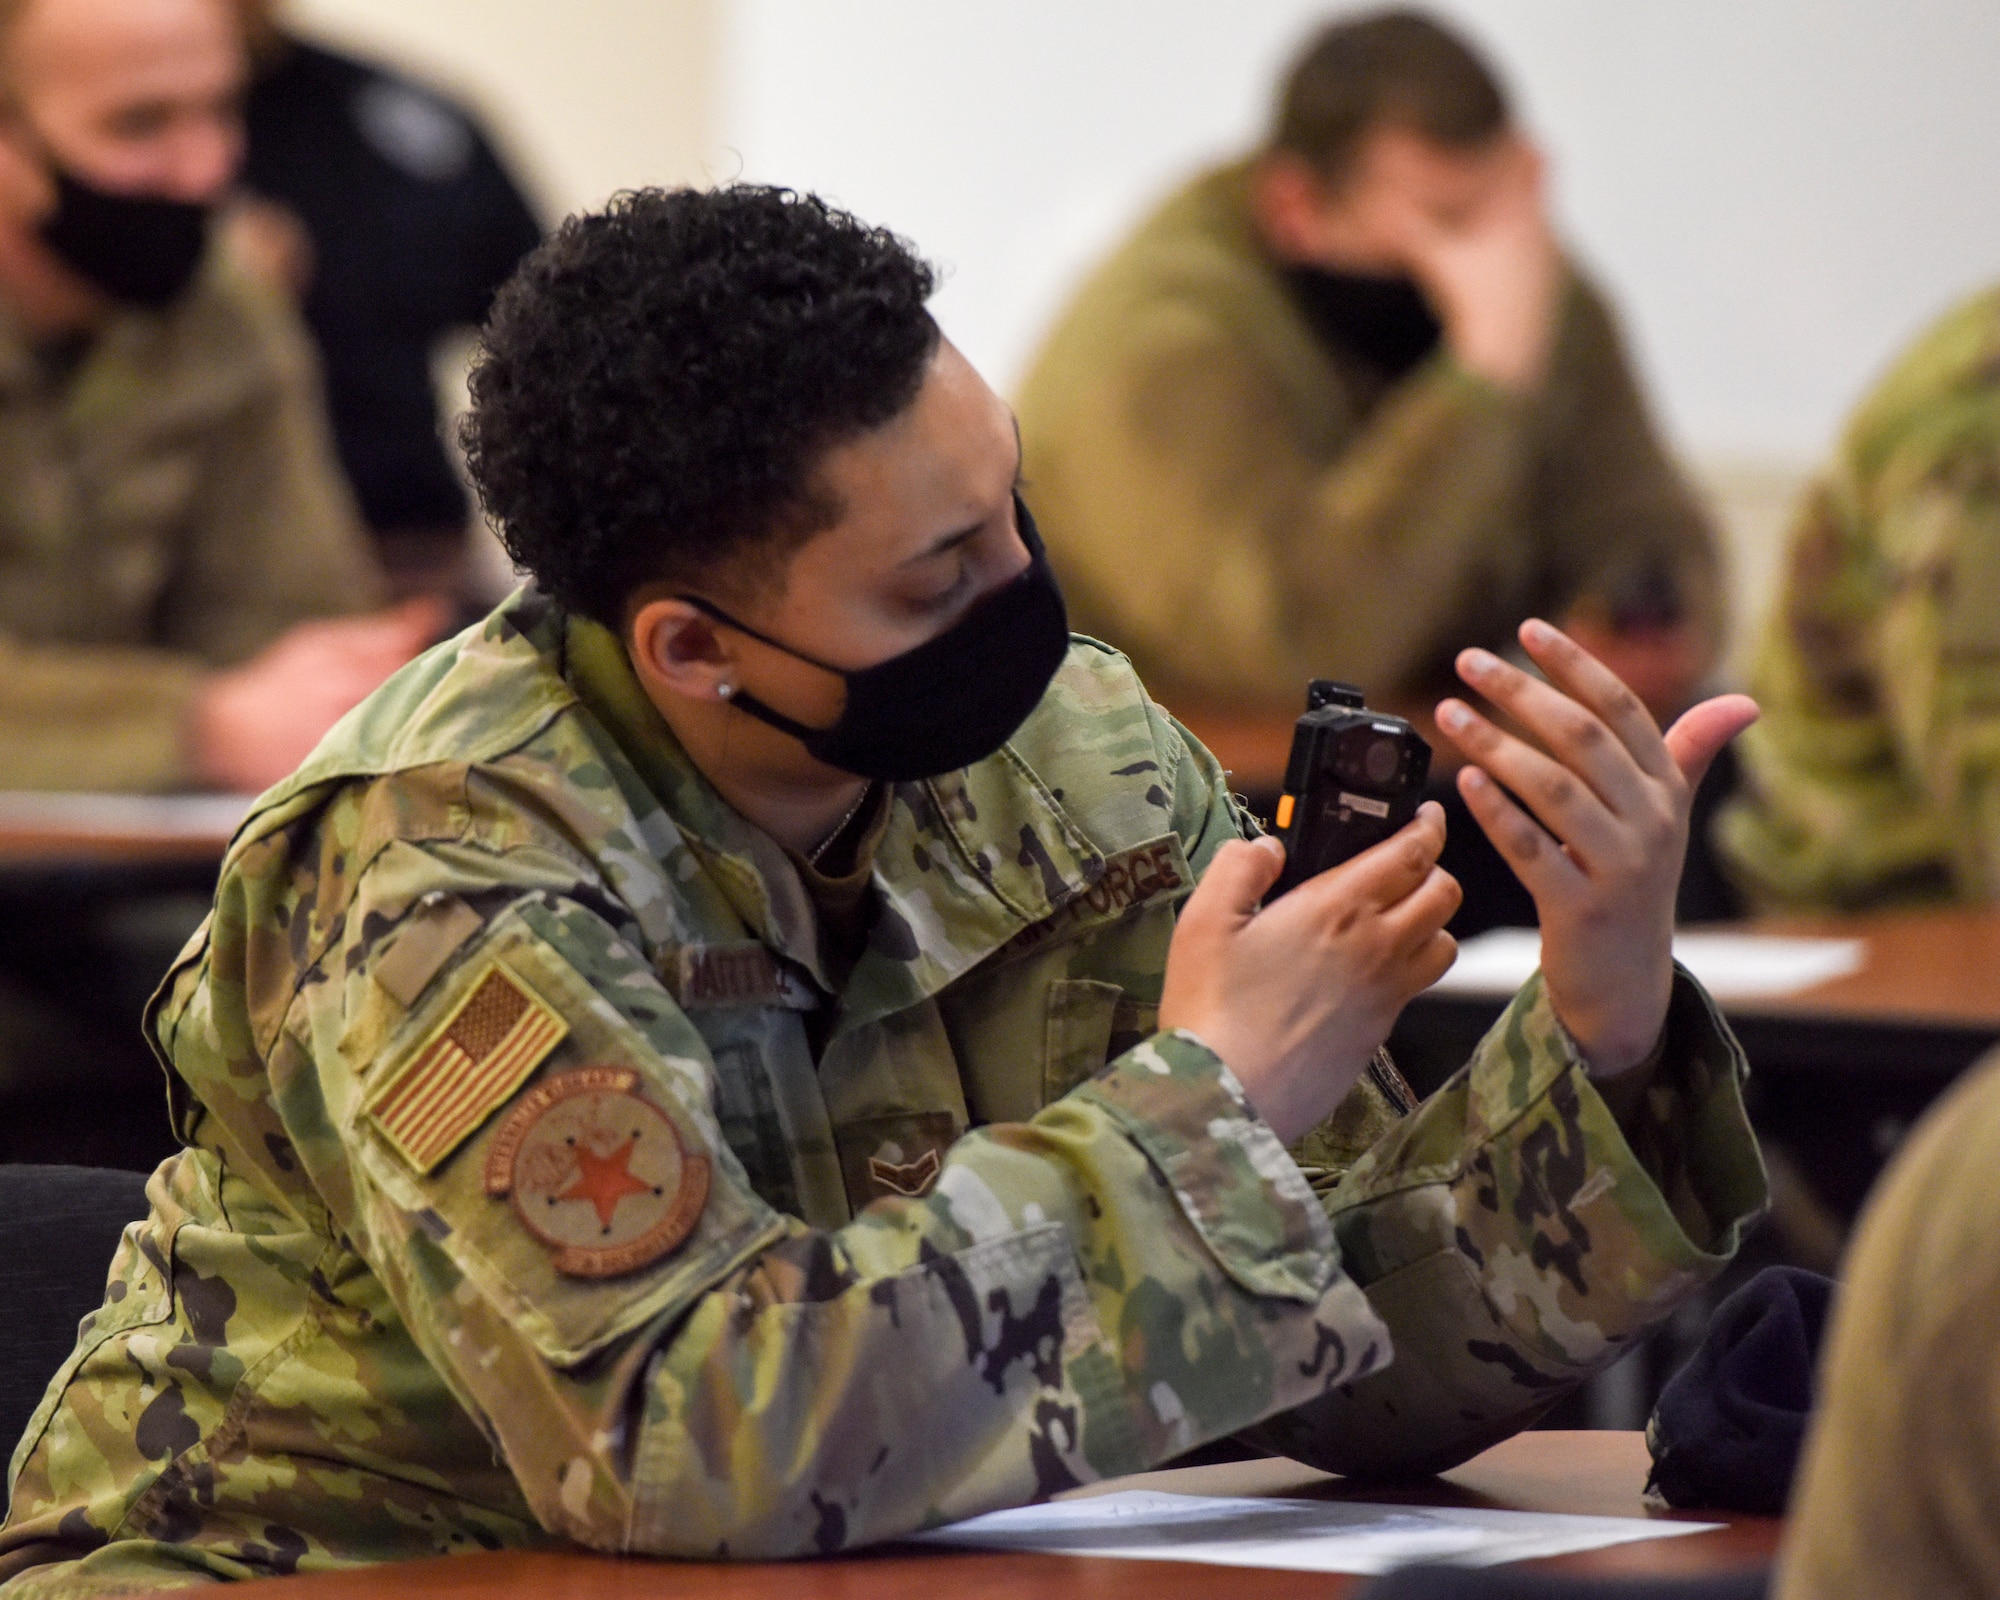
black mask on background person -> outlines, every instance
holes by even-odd
[[[57,191],[57,207],[40,226],[40,237],[53,253],[80,276],[113,299],[148,308],[160,309],[173,301],[191,282],[205,252],[211,208],[210,204],[107,191],[87,181],[51,158],[48,165]]]
[[[1017,498],[1018,526],[1031,557],[1029,567],[974,605],[952,626],[923,644],[867,668],[851,670],[830,666],[740,622],[708,601],[689,593],[679,597],[726,625],[846,680],[846,701],[838,720],[823,730],[801,724],[738,688],[730,703],[802,742],[809,754],[828,765],[867,779],[900,782],[938,776],[990,756],[1012,736],[1039,703],[1067,651],[1069,635],[1065,606],[1031,516]]]
[[[1430,354],[1440,339],[1443,327],[1416,281],[1401,275],[1372,275],[1297,266],[1285,274],[1292,292],[1316,335],[1325,343],[1351,352],[1392,380],[1401,378]]]

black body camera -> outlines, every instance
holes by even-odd
[[[1271,894],[1273,898],[1395,833],[1414,818],[1429,771],[1431,748],[1406,720],[1366,708],[1361,691],[1349,684],[1315,678],[1308,687],[1306,712],[1298,719],[1276,817],[1276,834],[1286,847],[1287,864]]]

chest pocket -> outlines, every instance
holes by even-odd
[[[1051,1103],[1102,1069],[1110,1061],[1157,1031],[1157,1005],[1130,998],[1119,985],[1095,979],[1061,979],[1049,984],[1045,1016],[1042,1103]]]

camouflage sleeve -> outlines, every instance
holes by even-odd
[[[1765,714],[1741,743],[1749,792],[1719,820],[1721,842],[1756,897],[1771,906],[1840,907],[1958,890],[1983,899],[2000,891],[2000,477],[1989,454],[1979,484],[1934,480],[1913,488],[1908,504],[1863,513],[1860,486],[1840,471],[1813,489],[1793,533],[1777,603],[1759,642],[1751,686]],[[1924,524],[1923,570],[1899,581],[1896,558],[1871,520],[1876,514]]]
[[[1499,530],[1519,519],[1531,408],[1439,354],[1402,382],[1361,424],[1352,415],[1317,418],[1307,439],[1284,376],[1229,327],[1180,307],[1155,311],[1129,331],[1128,353],[1094,378],[1092,400],[1065,411],[1061,434],[1038,435],[1027,416],[1029,477],[1048,480],[1050,549],[1081,610],[1167,680],[1155,687],[1227,702],[1294,704],[1304,682],[1337,661],[1344,677],[1388,689],[1427,668],[1438,637],[1477,602],[1483,566],[1512,546]],[[1332,464],[1323,431],[1340,445]]]
[[[494,1441],[546,1527],[597,1548],[690,1556],[784,1556],[839,1549],[1149,1465],[1364,1373],[1389,1353],[1374,1314],[1336,1268],[1327,1216],[1224,1066],[1192,1036],[1158,1033],[1028,1122],[987,1126],[953,1145],[928,1197],[877,1201],[839,1231],[812,1231],[753,1192],[715,1120],[712,1061],[700,1036],[618,927],[560,859],[545,862],[546,890],[480,902],[496,874],[458,845],[424,851],[413,880],[451,896],[450,858],[482,923],[404,1015],[382,993],[412,986],[384,931],[407,911],[412,848],[397,846],[366,876],[342,937],[288,1013],[271,1065],[288,1131],[336,1216],[379,1275],[430,1362]],[[534,1163],[566,1080],[600,1085],[634,1141],[585,1175],[662,1228],[602,1249],[594,1229],[559,1239],[535,1209],[550,1181]],[[473,1112],[423,1096],[411,1075],[448,1042],[486,1063],[525,1059],[518,1030],[535,1030],[548,1065],[442,1157],[437,1150]],[[638,1124],[669,1123],[684,1160],[634,1168]],[[512,852],[505,881],[531,884],[534,863]]]
[[[1291,1457],[1340,1473],[1411,1476],[1444,1470],[1519,1429],[1630,1344],[1724,1266],[1766,1202],[1761,1164],[1741,1100],[1742,1054],[1703,992],[1684,972],[1678,975],[1661,1060],[1642,1100],[1619,1122],[1593,1085],[1536,978],[1522,991],[1461,1071],[1350,1169],[1328,1200],[1343,1264],[1392,1333],[1394,1364],[1268,1422],[1251,1436]]]
[[[1793,528],[1777,600],[1763,627],[1751,686],[1765,713],[1741,743],[1749,792],[1720,818],[1720,841],[1754,893],[1772,905],[1835,907],[1945,894],[1984,901],[2000,894],[2000,381],[2000,292],[1989,291],[1951,312],[1911,349],[1855,413],[1831,469],[1811,491]]]

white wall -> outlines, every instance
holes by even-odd
[[[1821,454],[1846,407],[1890,353],[1953,296],[2000,273],[2000,4],[1977,0],[1450,0],[1443,6],[1491,49],[1555,157],[1560,201],[1571,237],[1621,303],[1671,429],[1683,446],[1707,460],[1807,462]],[[1250,140],[1261,124],[1273,76],[1302,33],[1330,8],[1297,0],[840,0],[734,0],[725,10],[717,137],[747,176],[817,188],[908,234],[951,271],[938,308],[950,332],[996,380],[1011,380],[1067,280],[1150,197],[1188,167]]]
[[[456,86],[484,107],[553,214],[598,203],[620,186],[748,177],[816,188],[909,235],[949,272],[937,309],[952,334],[1003,388],[1015,378],[1067,284],[1158,193],[1193,166],[1245,146],[1261,129],[1273,79],[1303,34],[1338,7],[1277,0],[293,0],[293,16]],[[1892,352],[1956,295],[2000,275],[2000,5],[1991,0],[1436,0],[1492,52],[1552,153],[1568,234],[1620,303],[1670,433],[1715,490],[1735,548],[1739,618],[1760,614],[1798,475],[1823,455],[1846,409]]]
[[[383,57],[465,96],[487,115],[517,169],[553,216],[600,203],[617,189],[645,184],[705,181],[704,155],[711,122],[718,0],[291,0],[284,15],[303,28]]]
[[[818,188],[912,236],[951,273],[938,307],[954,336],[1001,383],[1012,380],[1067,282],[1144,204],[1183,172],[1256,136],[1276,71],[1326,7],[1303,0],[393,0],[293,0],[300,22],[394,55],[470,94],[494,116],[513,154],[556,213],[593,203],[628,184],[752,177]],[[2000,273],[2000,4],[1974,0],[1441,0],[1496,57],[1556,158],[1559,199],[1573,240],[1619,298],[1673,434],[1701,459],[1793,463],[1817,459],[1849,403],[1891,351],[1953,296]]]

